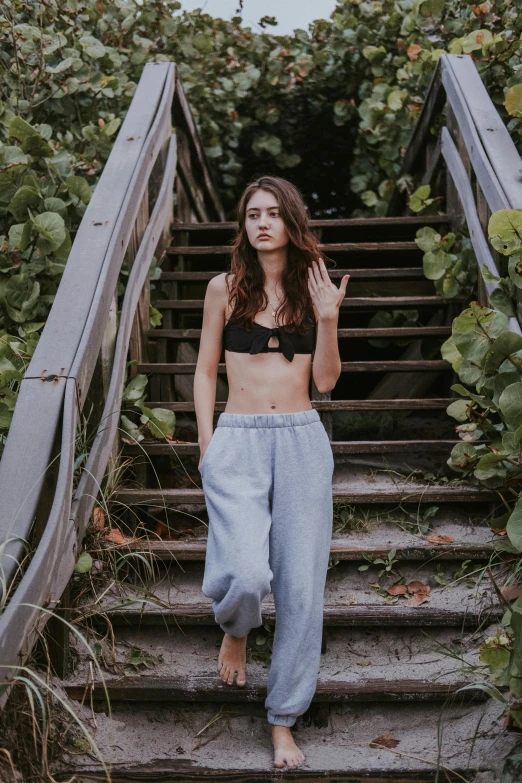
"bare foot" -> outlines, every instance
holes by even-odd
[[[292,767],[297,766],[305,761],[305,756],[295,743],[290,728],[279,725],[272,725],[272,737],[274,748],[274,766],[280,768],[285,766]]]
[[[241,637],[236,637],[229,634],[225,633],[219,653],[217,670],[224,682],[230,685],[234,683],[234,676],[237,671],[237,677],[236,682],[238,686],[244,686],[246,679],[246,644],[247,636]]]

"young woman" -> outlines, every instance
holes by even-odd
[[[324,592],[331,540],[333,515],[332,478],[334,463],[329,437],[309,397],[310,374],[321,393],[333,389],[341,372],[337,335],[339,307],[345,295],[349,275],[343,276],[339,289],[331,282],[308,222],[301,194],[289,181],[266,175],[248,185],[238,205],[238,232],[232,248],[230,270],[210,279],[205,296],[200,347],[194,382],[194,396],[201,456],[199,465],[209,518],[208,540],[202,591],[211,598],[215,619],[225,633],[216,668],[225,683],[245,686],[246,641],[249,630],[262,624],[261,601],[271,590],[275,601],[276,624],[265,705],[275,751],[274,767],[295,767],[306,759],[295,743],[290,728],[308,708],[316,689],[321,653]],[[224,340],[229,399],[213,430],[217,372]]]

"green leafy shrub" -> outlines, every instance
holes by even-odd
[[[443,237],[432,227],[427,226],[417,230],[415,242],[424,253],[423,260],[423,268],[425,277],[433,281],[436,293],[449,299],[459,296],[469,295],[473,292],[477,278],[477,263],[470,239],[461,235],[458,239],[454,233],[448,233]]]

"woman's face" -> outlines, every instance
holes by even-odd
[[[262,190],[257,190],[247,203],[245,215],[245,226],[250,243],[257,251],[273,251],[285,247],[289,241],[289,235],[280,214],[278,201],[272,193]]]

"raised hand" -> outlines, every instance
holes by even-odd
[[[338,288],[330,279],[323,259],[319,257],[308,270],[309,276],[308,285],[315,313],[318,320],[332,320],[338,318],[340,304],[343,300],[346,294],[346,289],[350,275],[348,274],[344,275]]]

